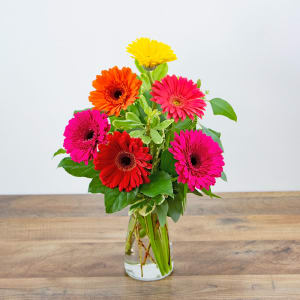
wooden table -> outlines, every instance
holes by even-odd
[[[104,215],[103,197],[95,195],[62,195],[0,196],[0,299],[147,299],[300,299],[300,192],[272,192],[270,193],[224,193],[222,199],[216,199],[189,197],[186,215],[175,225],[170,220],[171,239],[173,243],[175,269],[173,275],[163,280],[155,282],[141,282],[133,280],[124,274],[123,265],[124,240],[128,219],[125,211],[116,215]]]

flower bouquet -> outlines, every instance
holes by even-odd
[[[133,57],[139,74],[135,74],[128,66],[120,69],[116,66],[108,70],[103,70],[93,82],[94,90],[90,92],[89,100],[94,107],[76,111],[64,131],[64,145],[53,155],[64,154],[70,155],[61,160],[58,166],[63,168],[73,176],[90,178],[89,193],[103,193],[106,213],[114,213],[128,206],[130,217],[125,245],[125,270],[129,276],[142,280],[154,280],[164,278],[172,272],[173,266],[169,236],[167,216],[176,222],[185,211],[187,192],[201,196],[205,194],[211,197],[218,197],[210,190],[218,177],[226,181],[226,176],[223,170],[224,163],[222,154],[223,150],[219,132],[206,127],[198,121],[203,117],[207,105],[210,104],[215,115],[223,115],[236,122],[237,118],[232,106],[225,100],[218,98],[207,100],[207,92],[202,92],[200,79],[195,83],[187,78],[175,75],[168,75],[168,62],[176,60],[176,56],[171,48],[166,44],[145,38],[140,38],[128,45],[127,50]]]

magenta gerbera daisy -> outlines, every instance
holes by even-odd
[[[157,81],[153,84],[151,95],[153,96],[152,100],[160,104],[164,113],[167,112],[168,114],[168,118],[174,118],[175,122],[176,122],[180,119],[184,120],[187,116],[193,120],[195,115],[201,118],[204,114],[206,103],[202,98],[205,96],[193,81],[186,78],[167,75],[169,76],[164,77],[161,82]]]
[[[72,160],[79,163],[83,161],[87,165],[89,160],[93,159],[97,153],[97,148],[98,144],[107,143],[107,133],[110,129],[110,125],[108,122],[107,115],[100,112],[96,110],[87,110],[76,113],[72,119],[69,122],[65,129],[64,136],[65,136],[64,143],[64,147],[66,150],[66,152],[70,154]]]
[[[169,150],[177,161],[175,164],[176,171],[179,175],[178,182],[187,183],[190,190],[194,191],[195,188],[200,189],[204,188],[208,190],[210,186],[215,184],[215,178],[220,177],[223,170],[224,163],[222,154],[222,150],[216,142],[211,137],[206,135],[200,131],[194,130],[188,131],[181,131],[179,135],[176,132],[174,141],[170,143],[173,146]]]

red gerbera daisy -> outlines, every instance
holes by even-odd
[[[146,161],[152,160],[152,156],[148,153],[150,148],[144,147],[141,138],[131,138],[127,132],[121,133],[117,131],[112,134],[108,135],[108,143],[105,145],[99,145],[99,151],[95,159],[94,158],[95,169],[100,171],[100,179],[103,184],[104,185],[110,188],[114,188],[118,186],[120,191],[124,190],[128,192],[142,184],[150,182],[148,176],[151,174],[145,169],[151,169],[152,165]]]
[[[180,77],[178,79],[176,75],[171,76],[167,75],[169,76],[164,77],[161,82],[157,80],[153,85],[151,94],[153,95],[152,101],[156,102],[160,104],[164,113],[167,112],[168,114],[168,118],[174,118],[175,122],[176,122],[180,119],[184,120],[187,116],[193,120],[195,115],[201,118],[204,114],[206,103],[202,98],[205,96],[193,81],[186,78]]]

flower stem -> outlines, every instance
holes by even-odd
[[[153,227],[152,218],[150,213],[149,215],[145,216],[145,222],[147,230],[147,233],[149,237],[150,242],[152,246],[152,250],[158,267],[162,275],[166,274],[165,273],[164,269],[162,264],[161,257],[159,250],[157,247],[154,234]]]
[[[142,256],[142,247],[139,235],[139,230],[137,226],[135,228],[135,232],[134,230],[135,234],[136,240],[138,244],[139,253],[140,263],[141,273],[141,277],[143,277],[143,271]]]
[[[153,81],[152,74],[151,76],[151,71],[147,71],[146,73],[149,79],[149,81],[151,85],[152,86],[154,82]]]
[[[137,220],[138,219],[134,216],[131,218],[130,219],[128,227],[128,233],[126,238],[125,251],[126,254],[130,255],[132,246],[132,241],[133,243],[132,237],[136,226]]]
[[[147,232],[154,256],[158,267],[160,271],[162,276],[170,272],[172,267],[170,253],[170,249],[168,231],[167,225],[162,227],[160,226],[156,215],[152,214],[148,214],[150,215],[145,216],[145,221]]]

